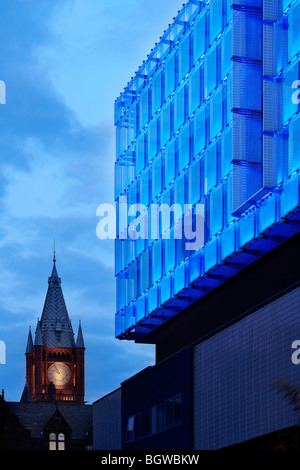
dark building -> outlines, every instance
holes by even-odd
[[[300,413],[297,405],[300,394],[300,367],[292,358],[294,341],[300,340],[300,269],[300,235],[298,234],[220,286],[213,292],[187,309],[167,324],[156,330],[151,339],[156,345],[156,364],[122,383],[122,432],[124,449],[195,449],[244,448],[254,449],[299,448],[299,424]]]
[[[186,348],[185,350],[174,355],[167,360],[159,362],[153,367],[149,367],[122,383],[122,443],[123,449],[132,450],[155,450],[159,449],[170,450],[187,450],[193,448],[193,431],[191,417],[193,413],[193,385],[192,348]]]
[[[93,449],[106,451],[117,450],[122,450],[121,417],[121,388],[118,389],[110,393],[93,403]]]

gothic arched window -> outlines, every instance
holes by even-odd
[[[63,433],[50,433],[49,436],[49,450],[65,450],[65,434]]]

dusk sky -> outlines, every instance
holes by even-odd
[[[37,318],[41,316],[52,267],[53,243],[55,238],[57,267],[75,336],[81,319],[86,349],[86,400],[90,403],[119,387],[120,383],[148,365],[154,364],[154,346],[119,341],[114,337],[115,292],[113,240],[101,241],[96,236],[97,217],[96,210],[99,204],[113,203],[115,149],[114,102],[182,6],[182,2],[175,0],[1,0],[0,28],[0,79],[6,83],[6,105],[0,105],[0,139],[1,143],[0,200],[1,217],[0,258],[0,339],[6,343],[6,364],[0,365],[0,390],[4,388],[6,401],[19,401],[25,384],[25,354],[29,325],[35,333]]]

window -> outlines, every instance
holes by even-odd
[[[161,431],[165,431],[180,424],[182,419],[182,400],[181,393],[175,396],[161,402],[156,405],[128,418],[126,440],[128,442],[133,442],[142,438],[147,437]]]
[[[57,433],[50,433],[49,436],[49,450],[65,450],[65,434],[61,433],[55,434]]]

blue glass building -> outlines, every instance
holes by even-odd
[[[115,103],[116,147],[115,180],[115,197],[117,208],[117,235],[115,247],[117,293],[116,338],[147,342],[150,334],[191,305],[294,235],[299,232],[299,211],[300,125],[298,92],[300,39],[300,0],[216,0],[206,1],[190,0],[181,10]],[[183,206],[191,204],[191,224],[194,228],[198,218],[204,221],[202,244],[190,250],[182,226],[188,218]],[[169,220],[163,219],[155,236],[151,230],[153,222],[149,209],[153,204],[180,205],[182,211],[171,213]],[[138,237],[129,237],[128,230],[138,214]],[[139,208],[139,212],[127,212],[128,207]],[[176,230],[183,232],[181,237],[175,237]]]

